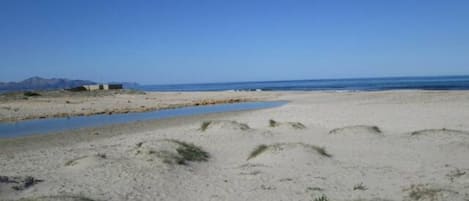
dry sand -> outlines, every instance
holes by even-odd
[[[334,93],[330,92],[299,92],[271,93],[266,96],[276,100],[290,100],[289,104],[277,108],[179,118],[86,129],[55,134],[0,140],[0,177],[0,196],[0,200],[123,200],[179,200],[183,201],[234,200],[357,201],[361,200],[374,201],[392,200],[397,201],[468,201],[469,195],[469,92],[457,91],[389,91],[379,92]],[[166,100],[172,100],[171,96],[184,96],[184,94],[164,94]]]

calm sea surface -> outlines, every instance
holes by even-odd
[[[306,80],[280,81],[250,82],[219,83],[197,84],[160,85],[146,85],[138,87],[138,89],[149,91],[223,91],[230,90],[253,91],[257,90],[268,91],[287,91],[291,90],[302,91],[327,90],[342,91],[373,91],[386,90],[409,89],[436,90],[469,90],[469,76],[442,76],[438,77],[406,77],[384,78],[343,79]]]

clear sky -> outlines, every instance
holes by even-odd
[[[0,0],[0,81],[18,81],[31,76],[58,77],[99,81],[133,81],[145,84],[158,84],[247,81],[391,76],[448,75],[469,75],[469,1],[397,0],[373,0],[315,1],[286,0],[280,1],[232,0],[166,0],[162,1],[124,0]]]

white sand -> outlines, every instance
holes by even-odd
[[[193,201],[224,200],[296,200],[312,201],[323,195],[332,201],[362,200],[449,201],[469,201],[469,114],[469,92],[411,91],[390,91],[385,92],[336,93],[328,92],[299,92],[277,93],[276,100],[290,100],[289,104],[278,108],[162,120],[91,129],[17,139],[0,139],[0,176],[32,176],[43,181],[22,190],[12,190],[13,183],[0,182],[0,200],[17,200],[23,198],[43,198],[42,200],[125,200],[189,200]],[[178,159],[180,144],[166,139],[175,139],[197,145],[210,154],[208,161],[178,163],[169,159]],[[257,155],[248,159],[252,151],[260,145],[265,145]],[[270,118],[276,121],[275,127],[268,126]],[[213,120],[201,130],[202,122]]]

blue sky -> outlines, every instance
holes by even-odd
[[[31,76],[58,77],[99,81],[133,81],[145,84],[161,84],[274,80],[365,77],[444,75],[469,75],[469,1],[363,0],[325,1],[275,0],[264,1],[194,0],[137,1],[75,0],[0,0],[0,81],[18,81]]]

